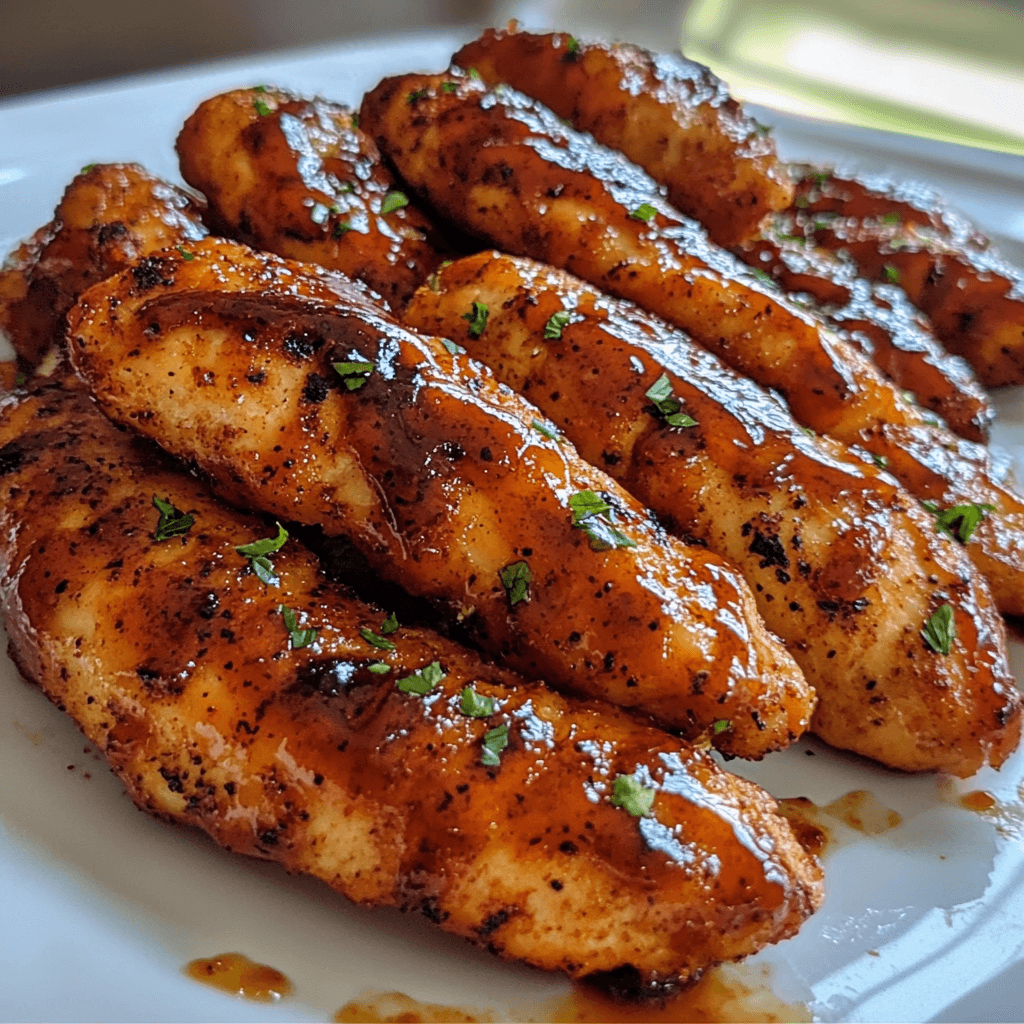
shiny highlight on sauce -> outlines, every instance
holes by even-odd
[[[293,986],[290,980],[281,972],[269,966],[255,962],[240,953],[227,953],[212,957],[193,960],[184,967],[184,972],[190,977],[205,984],[245,999],[260,1002],[275,1002],[292,994]]]

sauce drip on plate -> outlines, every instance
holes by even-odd
[[[261,1002],[274,1002],[291,994],[293,990],[292,983],[283,973],[269,966],[255,962],[240,953],[227,953],[212,957],[193,960],[185,966],[184,971],[188,976],[203,983],[246,999]]]

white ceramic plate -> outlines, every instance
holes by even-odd
[[[221,851],[203,836],[164,825],[137,812],[68,718],[58,712],[3,659],[0,676],[0,1019],[30,1021],[314,1020],[327,1018],[343,1003],[366,992],[399,990],[426,1001],[500,1007],[565,991],[564,981],[496,961],[414,918],[355,909],[324,886]],[[778,796],[806,795],[819,804],[861,788],[903,816],[902,826],[872,837],[839,828],[841,841],[826,858],[828,902],[794,940],[759,954],[780,997],[807,1001],[822,1020],[1024,1020],[1024,808],[1018,788],[1024,775],[1024,755],[1018,755],[998,774],[988,771],[964,783],[898,775],[807,742],[756,767],[732,763]],[[174,134],[198,100],[230,87],[268,82],[353,103],[385,73],[441,68],[462,39],[449,33],[362,42],[285,57],[207,66],[0,103],[0,243],[5,251],[48,219],[66,183],[84,163],[133,159],[176,181]],[[1024,262],[1024,160],[821,124],[761,112],[787,156],[850,160],[866,170],[887,170],[934,180],[1001,242],[1008,256]],[[186,979],[179,971],[188,960],[237,949],[286,973],[297,986],[294,998],[271,1007],[239,1002]],[[1010,451],[1024,479],[1024,413],[1019,393],[1001,395],[996,440]],[[1000,799],[999,811],[986,817],[956,805],[955,794],[984,789]],[[1024,678],[1024,647],[1014,644],[1011,655],[1018,678]]]

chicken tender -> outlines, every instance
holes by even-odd
[[[429,631],[401,627],[388,631],[388,651],[363,637],[380,633],[384,615],[322,579],[312,556],[291,539],[272,556],[273,582],[264,582],[238,548],[277,532],[255,517],[226,510],[193,478],[169,466],[157,450],[108,424],[83,390],[63,380],[4,401],[0,413],[0,595],[14,659],[105,755],[138,806],[169,820],[202,828],[224,847],[315,876],[358,903],[420,912],[441,927],[503,956],[579,976],[628,971],[647,993],[790,935],[821,900],[821,868],[799,846],[767,793],[720,770],[709,756],[608,706],[569,701],[493,665]],[[171,505],[170,525],[153,499]]]
[[[930,516],[873,464],[856,458],[834,441],[806,437],[781,404],[695,346],[685,335],[628,304],[602,296],[578,279],[547,266],[497,253],[480,253],[442,268],[431,287],[421,288],[406,311],[406,321],[421,332],[448,335],[491,366],[499,380],[532,399],[590,462],[602,466],[679,536],[704,544],[739,567],[753,588],[763,619],[784,641],[820,698],[811,727],[827,742],[904,770],[934,769],[969,777],[987,761],[998,765],[1020,741],[1021,703],[1005,660],[1001,620],[964,551],[937,534]],[[944,654],[924,640],[930,618],[947,602],[955,616],[956,643]],[[487,328],[472,338],[461,315],[476,302],[489,309]]]
[[[656,54],[627,43],[587,42],[562,33],[539,34],[517,31],[513,23],[506,31],[491,29],[456,53],[452,62],[461,68],[474,68],[488,84],[505,83],[533,97],[606,146],[619,150],[668,187],[669,200],[682,212],[701,221],[717,244],[729,246],[754,234],[765,214],[788,207],[793,195],[786,167],[779,163],[771,136],[731,98],[725,85],[708,68],[674,54]]]
[[[985,449],[932,425],[864,356],[769,285],[762,284],[731,255],[710,244],[698,225],[663,203],[656,184],[635,165],[564,125],[551,111],[507,87],[488,90],[480,81],[453,74],[437,76],[409,75],[385,80],[363,99],[360,121],[406,180],[439,211],[506,252],[532,257],[568,270],[610,294],[634,301],[684,330],[731,367],[784,396],[797,422],[849,445],[862,445],[888,467],[916,498],[931,503],[940,515],[961,507],[991,505],[999,514],[985,517],[967,550],[989,580],[1003,612],[1024,615],[1024,501],[993,477]]]
[[[186,254],[167,250],[85,294],[73,313],[73,359],[107,413],[203,468],[235,503],[350,537],[380,574],[464,620],[484,647],[513,667],[566,689],[646,712],[692,738],[710,733],[722,751],[751,758],[786,745],[806,728],[814,694],[781,643],[766,630],[740,573],[720,558],[670,538],[637,501],[557,439],[539,412],[496,382],[485,368],[397,325],[350,282],[334,274],[212,240]]]
[[[263,87],[231,91],[203,102],[186,122],[177,140],[182,176],[208,198],[208,221],[215,232],[269,252],[344,272],[347,276],[363,280],[394,308],[400,308],[441,259],[436,248],[441,240],[428,219],[395,184],[372,141],[356,127],[353,113],[346,107],[320,99],[304,99],[276,89]]]

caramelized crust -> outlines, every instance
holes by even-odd
[[[444,929],[504,956],[578,976],[630,967],[648,989],[788,936],[821,901],[820,867],[797,844],[767,793],[718,769],[709,756],[603,705],[569,701],[494,666],[428,631],[402,627],[390,634],[395,651],[380,651],[361,638],[360,629],[379,630],[384,615],[319,577],[315,559],[291,540],[272,558],[279,585],[265,586],[234,548],[274,533],[268,523],[221,507],[194,479],[168,466],[153,448],[108,424],[81,388],[60,381],[4,402],[0,416],[0,593],[14,660],[102,751],[139,806],[169,820],[200,827],[225,847],[316,876],[355,901],[421,912]],[[631,774],[655,791],[650,817],[638,818],[609,802],[617,774]],[[155,494],[196,517],[187,535],[156,542]],[[397,683],[436,661],[446,675],[427,695],[402,692]],[[497,726],[508,726],[508,744],[495,767],[481,764],[483,736]],[[460,711],[460,693],[466,685],[496,702],[494,713],[475,719]],[[280,610],[293,608],[302,627],[318,630],[313,644],[296,649]]]
[[[63,343],[66,314],[83,290],[127,266],[132,260],[154,250],[203,238],[206,232],[201,220],[202,206],[196,199],[133,164],[96,164],[76,176],[66,190],[52,220],[11,256],[0,275],[0,330],[8,335],[21,360],[34,367],[52,346]]]
[[[1006,262],[976,228],[950,209],[934,191],[923,186],[844,177],[825,169],[798,166],[792,169],[798,180],[798,204],[792,211],[796,228],[825,249],[844,249],[870,279],[898,283],[914,303],[928,315],[946,348],[970,361],[982,382],[991,387],[1024,384],[1024,272]]]
[[[191,262],[168,250],[84,295],[74,314],[74,359],[108,413],[204,468],[238,504],[348,535],[381,574],[466,620],[484,646],[513,666],[555,685],[646,712],[689,736],[703,735],[721,722],[714,740],[722,751],[752,758],[786,745],[807,726],[814,697],[794,662],[760,620],[752,595],[739,573],[717,556],[669,538],[642,506],[565,444],[550,439],[541,414],[495,381],[484,368],[402,328],[341,277],[212,240],[198,247]],[[604,545],[573,524],[570,497],[583,490],[603,494],[613,510],[614,525],[603,519]],[[374,371],[350,391],[331,364],[364,360]],[[504,573],[526,570],[528,580],[519,598]]]
[[[778,402],[698,348],[685,335],[624,302],[606,298],[560,270],[496,253],[480,253],[440,269],[435,288],[422,287],[406,311],[406,321],[420,331],[452,337],[492,368],[499,380],[534,400],[590,463],[602,465],[678,535],[701,542],[739,567],[750,583],[765,621],[784,641],[820,697],[811,727],[828,742],[905,770],[935,769],[968,777],[988,760],[998,765],[1019,742],[1021,705],[1005,660],[1000,618],[961,548],[937,534],[930,516],[870,462],[857,460],[834,441],[807,437]],[[921,637],[927,619],[946,601],[955,607],[957,642],[949,655],[937,654]],[[665,372],[674,397],[695,425],[675,428],[666,423],[646,393]],[[487,328],[477,340],[469,336],[460,314],[477,301],[490,309]],[[571,318],[553,338],[550,317],[571,310]]]
[[[732,251],[755,270],[768,275],[781,288],[839,330],[846,341],[858,348],[900,387],[913,392],[916,401],[939,416],[955,433],[971,441],[985,442],[994,414],[987,397],[966,360],[948,353],[937,340],[924,316],[910,303],[904,291],[894,284],[872,282],[863,277],[849,257],[818,248],[794,232],[789,217],[774,217],[764,223],[760,235]]]
[[[203,102],[185,123],[176,143],[184,179],[208,197],[210,227],[217,233],[282,256],[318,264],[366,282],[394,308],[400,308],[439,261],[436,232],[427,217],[413,205],[400,205],[386,213],[387,207],[406,198],[382,164],[377,147],[356,127],[349,108],[320,99],[307,100],[276,89],[262,87],[225,93]]]
[[[915,497],[949,507],[975,502],[994,504],[1000,515],[986,517],[968,551],[993,585],[1001,611],[1024,615],[1024,502],[993,478],[984,449],[935,426],[859,352],[768,285],[763,285],[729,254],[710,244],[698,225],[662,202],[654,181],[627,160],[568,128],[545,107],[506,87],[491,91],[473,78],[460,79],[454,89],[441,88],[452,76],[409,75],[386,80],[364,98],[360,121],[404,177],[443,214],[507,252],[529,256],[573,272],[606,292],[634,301],[681,328],[733,368],[785,396],[797,422],[851,445],[860,445],[882,460]]]
[[[587,43],[564,34],[534,34],[516,31],[513,23],[506,31],[491,29],[456,53],[453,62],[463,68],[475,68],[488,84],[505,83],[533,97],[605,145],[622,152],[667,186],[670,200],[677,209],[701,221],[717,244],[733,245],[754,234],[764,214],[787,208],[793,196],[787,170],[779,164],[770,135],[729,96],[726,86],[709,69],[677,55],[655,54],[630,44]]]

